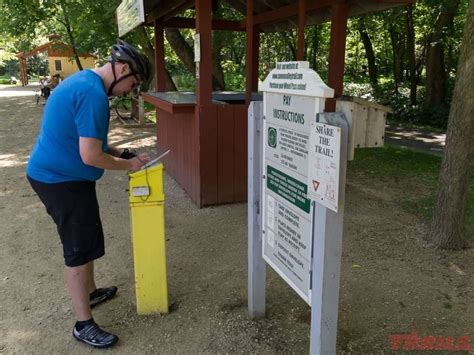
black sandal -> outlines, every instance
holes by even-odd
[[[116,295],[117,291],[117,287],[113,286],[106,288],[99,288],[94,291],[90,294],[90,307],[92,308],[96,306],[101,303],[105,302],[111,299]]]
[[[118,337],[101,329],[96,323],[92,321],[91,324],[85,325],[79,332],[74,326],[73,333],[73,337],[79,341],[80,341],[97,348],[106,348],[111,346],[118,342]]]

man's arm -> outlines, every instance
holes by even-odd
[[[150,159],[147,154],[142,154],[134,158],[128,160],[122,159],[102,151],[102,141],[95,138],[80,137],[79,140],[80,155],[83,162],[87,165],[102,169],[113,170],[137,170],[145,164],[150,161]],[[112,148],[112,153],[117,153],[118,149]]]
[[[123,153],[124,149],[120,149],[112,146],[109,146],[109,149],[107,153],[115,157],[121,157],[119,156]]]

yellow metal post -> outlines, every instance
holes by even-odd
[[[164,216],[163,165],[158,164],[129,174],[130,180],[129,198],[131,214],[131,227],[133,246],[137,310],[137,314],[169,313],[168,299],[166,263]]]

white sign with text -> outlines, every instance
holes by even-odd
[[[336,212],[338,211],[339,191],[341,132],[341,128],[317,122],[311,122],[309,160],[308,185],[310,198],[320,204]]]
[[[263,155],[263,163],[262,167],[264,176],[262,201],[263,225],[263,258],[309,305],[311,301],[310,293],[311,273],[312,231],[311,203],[308,193],[308,175],[311,121],[315,121],[316,114],[323,111],[325,98],[333,96],[333,91],[324,84],[317,73],[309,68],[309,62],[283,62],[276,65],[258,89],[264,93]]]
[[[121,37],[145,22],[145,17],[143,0],[122,0],[116,11],[117,21],[118,27],[119,37]]]

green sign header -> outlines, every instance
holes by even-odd
[[[292,177],[268,165],[267,166],[267,188],[274,192],[288,201],[308,214],[310,211],[310,200],[307,196],[307,185]]]

